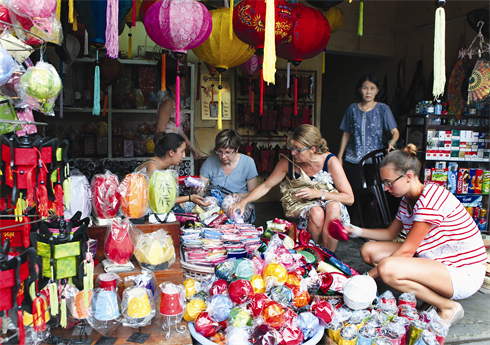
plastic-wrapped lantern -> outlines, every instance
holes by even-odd
[[[264,306],[266,302],[270,302],[270,298],[265,295],[266,294],[261,293],[257,293],[251,298],[252,304],[251,302],[250,306],[252,309],[252,313],[254,317],[255,317],[259,316],[264,308]]]
[[[92,305],[93,315],[96,320],[103,321],[108,321],[116,319],[120,316],[119,305],[118,297],[115,291],[111,290],[110,291],[99,289],[94,292],[94,296],[92,300]]]
[[[0,74],[0,86],[5,84],[9,79],[14,71],[15,67],[15,62],[11,55],[10,55],[6,49],[1,46],[0,47],[0,67],[1,65]]]
[[[149,295],[151,291],[141,287],[134,287],[126,289],[123,293],[123,306],[127,306],[127,310],[123,307],[123,313],[129,320],[124,322],[134,328],[148,325],[151,320],[156,314],[155,308]]]
[[[299,326],[302,332],[303,332],[304,338],[306,340],[310,339],[318,330],[320,326],[318,318],[310,312],[304,312],[300,314],[299,315]]]
[[[218,294],[223,294],[227,292],[228,288],[228,283],[223,279],[219,279],[213,283],[209,291],[209,294],[212,296]]]
[[[156,213],[160,214],[169,212],[174,206],[178,191],[177,180],[177,174],[175,170],[168,169],[163,171],[158,170],[152,172],[149,183],[149,200],[151,210]]]
[[[214,336],[219,328],[219,324],[215,321],[210,318],[208,313],[206,312],[201,312],[197,317],[194,323],[196,331],[202,335],[203,336],[207,338]]]
[[[241,345],[249,345],[250,343],[248,339],[249,339],[249,332],[247,328],[231,328],[227,333],[226,340],[226,344]]]
[[[252,334],[251,333],[250,339],[253,344],[262,345],[274,345],[276,344],[276,340],[274,334],[274,330],[267,325],[266,324],[262,324],[257,326]]]
[[[243,327],[252,326],[252,320],[251,316],[248,311],[242,308],[238,307],[235,307],[231,309],[228,320],[231,326],[236,327]]]
[[[315,301],[311,304],[311,309],[312,313],[320,319],[327,324],[331,322],[334,314],[334,310],[331,304],[324,300],[320,299]]]
[[[228,292],[231,300],[237,304],[241,304],[247,301],[254,295],[254,291],[252,285],[248,280],[241,279],[236,281],[232,282],[228,288]]]
[[[235,261],[234,265],[234,269],[235,271],[234,276],[237,279],[251,280],[254,274],[254,267],[252,261],[248,259],[244,258]]]
[[[119,181],[116,175],[109,172],[104,173],[106,174],[98,174],[93,177],[91,185],[92,191],[92,205],[97,217],[104,219],[112,218],[115,217],[120,207],[120,195],[118,191]]]
[[[303,333],[299,327],[285,327],[281,332],[282,340],[281,345],[298,345],[302,343],[304,338]]]
[[[255,294],[260,293],[264,293],[266,289],[264,288],[266,288],[264,279],[260,275],[256,274],[257,275],[254,275],[250,281]]]
[[[294,295],[291,289],[284,285],[280,285],[282,286],[277,286],[272,288],[270,295],[272,300],[277,302],[285,306],[289,306],[292,302]]]
[[[263,277],[268,285],[270,280],[274,285],[280,285],[284,284],[287,280],[288,275],[286,270],[285,267],[280,264],[276,263],[269,263],[265,268],[263,272]]]
[[[177,285],[168,282],[160,284],[161,296],[160,313],[165,316],[175,316],[183,313],[185,306],[185,288],[181,285]]]
[[[29,67],[26,72],[21,78],[20,83],[21,91],[21,95],[25,95],[26,99],[30,106],[45,113],[51,112],[54,105],[54,99],[58,96],[62,89],[62,83],[60,77],[57,72],[51,64],[42,61],[37,63],[34,67]]]
[[[218,322],[224,321],[228,319],[232,306],[232,302],[228,295],[222,295],[214,295],[211,299],[209,305],[209,312],[211,317]]]
[[[276,329],[280,328],[284,322],[285,318],[284,311],[283,307],[278,303],[274,301],[270,301],[265,303],[264,307],[261,313],[265,323],[272,327]]]
[[[104,248],[107,259],[114,263],[119,264],[127,264],[133,254],[134,246],[129,234],[130,223],[129,219],[125,219],[121,221],[118,219],[114,219],[111,223],[111,228],[108,234],[105,244]]]
[[[294,295],[293,300],[293,304],[296,308],[300,308],[303,307],[309,303],[311,299],[310,295],[307,290],[305,291],[301,291],[299,287],[294,287],[290,290],[292,290]]]
[[[13,0],[9,2],[9,5],[17,14],[27,16],[34,19],[35,17],[40,18],[49,18],[55,13],[57,4],[57,0],[45,0],[41,1],[37,0]]]
[[[287,279],[285,283],[285,285],[292,289],[295,287],[299,287],[300,285],[301,278],[299,274],[296,272],[292,272],[288,273]]]
[[[186,295],[186,297],[188,300],[198,292],[201,290],[201,283],[196,280],[192,278],[187,278],[189,279],[184,280],[183,285],[185,289]]]
[[[131,218],[139,218],[143,217],[148,206],[148,186],[145,178],[142,174],[136,173],[132,173],[125,176],[118,189],[121,197],[121,204],[122,210],[125,216]]]
[[[219,279],[223,279],[228,282],[229,282],[233,279],[234,269],[234,260],[227,260],[215,265],[214,269],[216,277]]]
[[[186,311],[184,315],[184,319],[187,321],[194,321],[199,314],[206,309],[206,304],[200,299],[196,299],[189,301],[187,304]]]
[[[86,319],[91,315],[90,310],[90,306],[92,298],[92,290],[89,290],[87,293],[88,300],[85,300],[85,291],[79,291],[72,300],[71,308],[70,308],[73,318],[78,319]]]

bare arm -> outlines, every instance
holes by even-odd
[[[208,183],[210,179],[205,177],[201,172],[198,178],[206,184]]]
[[[195,203],[201,206],[208,206],[212,203],[210,202],[204,203],[203,200],[204,198],[201,196],[195,194],[191,194],[189,198],[189,195],[181,196],[177,197],[175,203],[182,203],[190,201]]]
[[[240,198],[244,198],[252,192],[257,186],[257,177],[255,177],[247,181],[247,193],[233,193],[240,196]]]
[[[160,104],[159,108],[158,109],[158,118],[156,128],[156,132],[165,132],[166,130],[167,125],[170,120],[171,115],[173,111],[173,104],[171,100],[167,98],[167,100]]]
[[[403,225],[401,221],[395,218],[387,229],[371,229],[361,228],[362,232],[359,236],[363,238],[381,241],[390,241],[394,240],[403,228]],[[346,227],[345,229],[348,235],[353,234],[353,229],[350,227]]]
[[[398,141],[399,137],[399,132],[397,128],[393,128],[390,132],[392,134],[392,138],[388,143],[388,152],[389,152],[395,149],[396,142]]]
[[[342,137],[339,151],[337,155],[341,165],[343,164],[343,157],[345,150],[346,147],[350,137],[350,133],[346,132],[344,132]]]

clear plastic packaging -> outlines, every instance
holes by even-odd
[[[203,206],[204,211],[208,211],[217,207],[219,208],[220,206],[220,202],[216,197],[212,196],[208,196],[203,198],[203,203],[209,203],[211,204],[207,206]]]
[[[149,325],[156,314],[156,311],[154,301],[153,294],[150,290],[143,287],[133,286],[134,287],[129,287],[124,290],[121,305],[121,311],[124,317],[123,321],[123,326],[135,328],[147,326]]]
[[[243,306],[237,306],[233,308],[232,308],[229,315],[227,322],[229,326],[234,327],[248,327],[252,326],[252,320],[251,311],[250,311]]]
[[[233,305],[232,301],[228,295],[223,295],[219,294],[211,297],[210,301],[207,307],[207,311],[212,319],[218,322],[221,322],[227,320]]]
[[[207,312],[203,312],[199,314],[194,323],[196,331],[202,335],[207,338],[209,338],[215,335],[220,327],[218,322],[210,318],[208,313]]]
[[[241,199],[239,195],[237,194],[229,194],[223,198],[223,200],[221,204],[221,209],[226,212],[230,206],[240,201]],[[228,214],[229,218],[230,217],[233,216]]]
[[[160,304],[159,311],[161,315],[168,316],[173,316],[177,318],[176,323],[180,322],[186,310],[185,295],[185,288],[181,285],[176,285],[170,282],[165,282],[159,285],[160,291]]]
[[[76,169],[70,171],[70,175],[71,199],[67,203],[66,196],[67,194],[65,190],[65,204],[64,219],[71,219],[76,212],[79,211],[82,213],[80,219],[86,218],[90,215],[92,208],[92,193],[91,189],[90,184],[86,176]]]
[[[288,287],[284,285],[279,285],[281,286],[276,286],[271,289],[270,292],[270,297],[272,300],[277,302],[286,307],[290,306],[293,300],[294,296],[292,290]]]
[[[104,252],[105,256],[111,263],[123,265],[128,263],[133,253],[134,247],[130,234],[134,226],[129,219],[126,218],[122,220],[114,218],[108,227],[104,248]]]
[[[178,197],[178,185],[177,181],[178,175],[176,171],[172,169],[165,170],[155,170],[151,175],[149,183],[149,201],[152,212],[159,214],[168,213],[174,207],[176,198]]]
[[[14,71],[15,67],[15,62],[14,60],[8,51],[2,46],[0,46],[0,62],[2,67],[0,71],[0,86],[4,85],[10,78],[12,75]]]
[[[112,291],[116,291],[123,281],[120,276],[114,273],[104,273],[96,277],[94,287],[109,291],[112,290]]]
[[[41,61],[36,64],[36,67],[29,67],[26,72],[21,78],[20,83],[20,95],[29,105],[32,109],[37,110],[46,115],[54,116],[54,112],[53,110],[55,101],[62,90],[62,83],[60,77],[55,69],[51,64]]]
[[[123,317],[120,311],[120,300],[116,291],[97,288],[93,290],[91,309],[91,316],[86,319],[92,328],[104,336],[109,336],[120,324],[123,318]]]
[[[234,281],[229,285],[228,290],[229,296],[232,301],[237,304],[242,304],[250,300],[250,298],[254,295],[254,291],[251,284],[248,280],[241,279]]]
[[[155,275],[152,271],[142,268],[140,274],[128,276],[124,278],[125,286],[128,287],[133,286],[146,288],[151,291],[151,295],[154,299],[157,295],[157,281]]]
[[[398,304],[399,306],[404,305],[408,305],[414,308],[416,308],[417,301],[414,292],[410,292],[406,293],[402,293],[399,297],[399,302]]]
[[[133,233],[133,237],[135,245],[134,254],[141,267],[145,268],[152,271],[158,271],[168,269],[175,261],[175,250],[172,238],[167,232],[162,229],[151,233],[143,233],[138,230]]]
[[[310,339],[317,332],[320,327],[320,324],[318,318],[310,312],[305,312],[300,314],[299,315],[299,326],[302,332],[303,332],[304,338],[306,340]],[[356,327],[356,331],[357,333],[357,329]]]
[[[245,328],[227,328],[226,333],[226,345],[251,345],[249,339],[251,331],[251,329],[247,327]]]
[[[120,206],[120,195],[118,191],[119,181],[118,177],[114,174],[107,170],[104,174],[98,174],[94,175],[91,182],[92,198],[92,208],[96,217],[107,219],[114,218],[118,213]]]
[[[201,283],[193,278],[188,278],[182,282],[185,289],[186,295],[186,299],[189,300],[197,293],[201,291]]]
[[[148,186],[145,175],[138,173],[129,173],[125,177],[118,188],[121,200],[121,208],[124,215],[130,218],[140,218],[144,216],[148,207]]]

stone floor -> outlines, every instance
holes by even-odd
[[[465,310],[465,317],[460,321],[452,326],[446,339],[445,344],[453,345],[470,343],[476,345],[490,345],[490,290],[482,287],[476,294],[464,300],[459,301]],[[361,239],[352,239],[346,242],[340,242],[337,248],[336,254],[338,258],[361,273],[368,271],[372,268],[364,263],[359,254],[359,249],[365,241]],[[283,218],[283,213],[280,202],[265,202],[261,203],[256,203],[256,219],[254,223],[257,226],[265,226],[267,220],[271,220],[276,217]],[[378,280],[378,292],[381,293],[389,289],[398,297],[399,292],[395,291],[387,286],[382,281]],[[356,220],[352,220],[354,224]]]

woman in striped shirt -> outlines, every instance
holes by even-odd
[[[361,255],[364,261],[374,267],[368,274],[374,278],[380,277],[386,284],[401,292],[414,292],[417,298],[435,306],[440,317],[452,324],[464,317],[464,311],[461,305],[453,300],[468,298],[481,288],[485,274],[487,257],[480,232],[472,218],[456,197],[446,189],[436,184],[424,185],[419,179],[421,164],[416,156],[417,150],[415,145],[409,144],[407,148],[389,153],[382,162],[380,172],[385,189],[396,197],[403,197],[395,219],[387,229],[363,229],[356,227],[346,228],[346,232],[352,237],[361,237],[374,240],[363,245]],[[403,228],[408,235],[403,243],[392,242]]]

